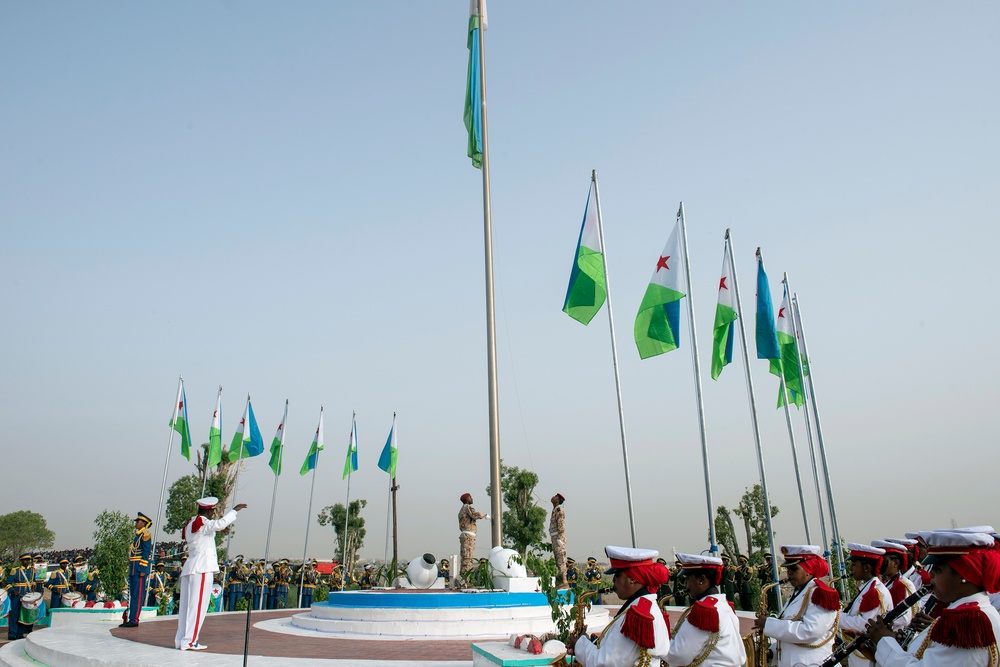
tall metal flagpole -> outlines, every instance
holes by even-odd
[[[203,472],[203,484],[201,494],[204,498],[207,483],[207,479],[209,475],[209,465],[208,460],[211,453],[211,445],[210,443],[208,452],[206,456],[205,464],[205,468]],[[219,408],[220,436],[221,439],[221,426],[222,422],[221,411],[221,401],[222,385],[220,384],[218,393],[217,404]],[[214,424],[214,417],[213,419],[213,426]]]
[[[298,606],[301,606],[302,593],[304,578],[305,566],[305,562],[307,555],[309,532],[311,522],[314,490],[315,486],[316,474],[321,449],[317,448],[312,473],[310,496],[307,513],[307,520],[300,577],[298,601]],[[322,425],[322,419],[323,407],[321,404],[321,411],[320,422]],[[316,437],[319,438],[318,432]]]
[[[244,450],[243,443],[241,442],[239,451],[240,457],[237,464],[237,471],[234,479],[233,494],[233,499],[231,507],[235,507],[238,494],[238,481],[244,460],[243,454]],[[226,547],[225,550],[226,556],[222,576],[223,585],[226,585],[230,560],[230,547],[232,535],[232,531],[227,531]],[[250,427],[250,423],[244,425],[245,433]],[[248,407],[250,403],[250,395],[248,392],[247,401]],[[265,569],[267,564],[265,563]]]
[[[763,497],[766,527],[769,547],[771,554],[776,554],[772,524],[771,507],[769,501],[756,405],[744,323],[736,268],[730,230],[726,229],[725,240],[733,284],[732,288],[735,296],[738,326],[740,334],[745,373],[753,432]],[[777,558],[772,558],[772,582],[779,581],[778,565]],[[779,586],[775,590],[779,609],[782,604],[782,598]]]
[[[834,572],[829,541],[822,495],[822,487],[820,482],[808,406],[806,404],[803,414],[806,431],[808,448],[819,513],[821,536],[824,552],[824,556],[828,563],[830,572]],[[798,343],[796,338],[796,361],[804,397],[807,396],[801,355],[798,351]],[[796,335],[796,328],[790,300],[788,298],[789,317],[792,324],[793,335]],[[784,273],[782,282],[784,286],[784,295],[791,294],[788,284],[787,273]],[[846,595],[846,588],[841,584],[841,591]]]
[[[490,452],[490,487],[493,491],[491,497],[492,547],[502,546],[502,502],[500,464],[500,446],[498,402],[497,367],[493,274],[492,230],[487,111],[484,34],[486,29],[485,0],[477,0],[477,9],[481,24],[478,32],[482,142],[482,164],[484,227],[487,336]]]
[[[269,557],[269,548],[272,530],[277,486],[279,474],[275,471],[267,535],[265,546],[265,567]],[[281,424],[281,439],[279,442],[279,462],[283,461],[283,443],[285,434],[288,406],[288,399],[286,399],[285,409]],[[264,596],[262,595],[259,609],[263,609],[263,600]],[[299,600],[301,600],[301,585],[299,591]],[[303,563],[303,572],[304,570],[304,561]],[[227,552],[227,560],[229,554]]]
[[[163,513],[163,502],[170,458],[172,447],[172,443],[175,430],[172,424],[169,429],[168,447],[166,455],[157,514],[154,529],[152,541],[152,549],[153,557],[155,558],[160,518]],[[178,406],[182,395],[183,377],[179,375],[179,380],[177,393],[174,405],[174,411],[179,412]]]
[[[784,377],[783,369],[779,377],[780,390],[784,405],[784,411],[792,455],[793,464],[807,544],[812,544],[807,511],[801,479],[794,434],[789,407],[789,396]],[[763,270],[763,260],[761,250],[758,246],[756,255]],[[770,303],[771,297],[768,293],[767,298]]]
[[[348,570],[347,557],[349,519],[350,501],[350,487],[351,475],[353,471],[353,464],[347,474],[347,497],[345,505],[345,521],[343,537],[342,562],[341,590],[343,592]],[[355,434],[356,412],[352,412],[351,441],[356,448]]]
[[[628,454],[622,396],[612,306],[607,253],[604,237],[603,224],[596,170],[592,170],[592,180],[595,191],[595,200],[597,208],[597,221],[602,253],[604,257],[604,273],[614,371],[617,396],[617,401],[622,447],[630,530],[632,547],[636,548],[637,544]]]
[[[685,278],[687,285],[687,291],[693,367],[702,451],[704,475],[705,479],[710,545],[710,551],[713,556],[718,553],[718,548],[714,518],[714,506],[711,483],[705,418],[699,355],[697,343],[693,293],[689,261],[689,256],[684,207],[684,203],[680,202],[677,217],[680,227],[684,258]]]
[[[846,567],[844,563],[842,543],[842,535],[839,528],[826,450],[822,430],[815,391],[813,369],[810,362],[808,376],[809,392],[815,423],[815,431],[820,453],[823,468],[831,518],[831,526],[833,533],[832,545],[837,551],[837,560],[841,577],[846,576]],[[802,322],[802,318],[797,294],[793,294],[791,300],[795,322],[796,330],[802,341],[802,352],[806,360],[810,359]]]

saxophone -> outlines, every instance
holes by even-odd
[[[768,663],[767,655],[769,643],[765,637],[763,627],[758,630],[754,630],[743,636],[745,651],[747,656],[746,667],[767,667]],[[761,588],[757,612],[758,616],[767,614],[768,605],[767,592],[773,588],[788,582],[787,578],[766,585]]]

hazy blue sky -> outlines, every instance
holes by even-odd
[[[352,410],[357,410],[361,464],[350,493],[368,500],[366,555],[383,554],[388,479],[374,466],[396,410],[399,424],[400,546],[403,556],[457,552],[458,495],[469,490],[487,511],[488,449],[480,173],[468,164],[463,115],[468,2],[20,2],[0,1],[0,200],[3,333],[0,429],[4,439],[0,513],[27,508],[44,513],[62,548],[89,545],[93,518],[104,508],[155,513],[177,376],[184,374],[195,441],[206,440],[218,384],[224,385],[224,438],[230,439],[249,391],[268,444],[289,398],[286,473],[280,478],[272,555],[301,556],[310,481],[297,474],[324,404],[328,448],[320,462],[313,513],[346,497],[341,472]],[[494,212],[502,451],[505,462],[537,471],[539,499],[566,494],[569,555],[580,558],[629,539],[606,312],[585,328],[560,312],[592,168],[600,174],[640,544],[665,550],[698,550],[706,544],[705,503],[686,318],[681,350],[641,362],[630,336],[635,313],[681,199],[686,204],[715,501],[731,507],[757,477],[741,362],[708,380],[711,329],[726,227],[731,227],[747,310],[753,294],[754,247],[762,246],[777,301],[782,270],[801,297],[843,535],[857,542],[946,525],[997,522],[997,303],[991,289],[1000,194],[999,4],[992,2],[547,3],[501,0],[490,3],[486,51]],[[753,362],[778,543],[804,541],[783,415],[772,408],[777,387],[764,362]],[[240,481],[241,518],[233,550],[262,554],[273,478],[264,457],[252,460]],[[310,555],[332,556],[332,530],[313,525]],[[170,481],[194,469],[173,452]],[[816,542],[819,518],[810,482],[809,511]],[[481,523],[480,552],[489,547],[489,528]]]

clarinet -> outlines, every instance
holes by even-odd
[[[901,638],[899,642],[904,651],[906,651],[909,645],[918,633],[911,620],[911,622],[904,630]],[[930,614],[939,602],[935,596],[931,595],[921,611],[924,614]]]
[[[933,590],[933,585],[926,585],[910,595],[884,615],[883,620],[886,624],[890,624],[897,618],[902,615],[922,598]],[[842,644],[822,663],[820,667],[834,667],[869,639],[866,634],[861,634],[850,641]]]

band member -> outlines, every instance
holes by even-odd
[[[947,607],[929,629],[917,635],[910,645],[911,654],[905,653],[896,640],[893,630],[878,619],[869,624],[868,635],[876,645],[876,664],[885,667],[900,667],[983,666],[996,664],[998,652],[997,640],[1000,636],[1000,615],[989,602],[987,592],[1000,590],[1000,555],[991,535],[939,531],[926,535],[927,551],[923,564],[932,566],[934,594]]]
[[[95,602],[97,597],[98,591],[101,586],[100,577],[100,571],[96,565],[89,568],[85,582],[83,586],[83,594],[85,594],[88,602]]]
[[[7,576],[5,584],[10,603],[10,609],[8,615],[8,640],[21,639],[32,631],[32,625],[27,625],[20,622],[21,598],[26,594],[34,591],[34,568],[32,562],[32,554],[26,552],[20,556],[20,566],[12,567]]]
[[[64,558],[59,561],[60,569],[54,572],[48,579],[47,586],[51,592],[50,605],[51,610],[61,607],[62,598],[63,594],[71,590],[72,587],[71,574],[69,570],[69,560]]]
[[[154,606],[159,607],[160,600],[169,592],[170,580],[169,576],[165,571],[165,566],[162,561],[158,561],[155,565],[154,570],[150,576],[148,586],[148,593],[147,606]]]
[[[213,496],[197,500],[198,514],[189,521],[182,530],[182,539],[186,540],[189,557],[182,570],[180,578],[181,591],[179,609],[178,628],[175,637],[175,648],[182,650],[203,650],[208,647],[197,642],[209,607],[214,572],[219,572],[215,537],[216,533],[225,529],[237,519],[237,512],[245,508],[246,504],[237,505],[220,519],[213,519],[218,499]]]
[[[831,655],[838,624],[840,602],[839,593],[819,578],[829,576],[829,567],[823,556],[822,548],[812,545],[787,545],[781,547],[788,580],[795,589],[776,619],[763,614],[758,616],[755,623],[755,630],[762,629],[765,636],[776,640],[775,654],[777,667],[810,666],[820,665]]]
[[[446,559],[441,559],[439,566],[439,576],[444,579],[444,585],[446,589],[450,587],[451,572],[450,571],[450,562]]]
[[[688,595],[686,585],[686,580],[687,576],[682,569],[680,561],[675,559],[674,566],[671,572],[671,577],[673,584],[673,600],[675,606],[687,607],[689,603]]]
[[[926,542],[920,533],[906,533],[905,536],[908,540],[913,540],[917,542],[914,548],[914,557],[912,563],[913,571],[908,577],[915,587],[919,588],[930,583],[932,579],[931,573],[923,564],[927,554],[927,547]]]
[[[148,516],[139,511],[135,520],[135,532],[128,553],[128,575],[129,606],[123,614],[123,623],[118,627],[132,628],[138,626],[142,605],[146,595],[146,585],[151,570],[150,563],[152,559],[152,537],[148,528],[152,523]]]
[[[738,562],[738,567],[736,575],[739,594],[740,610],[749,611],[753,610],[752,597],[752,580],[755,575],[753,567],[749,564],[749,560],[747,556],[743,554],[739,554],[737,558]]]
[[[599,591],[602,585],[602,573],[600,568],[598,567],[596,558],[592,557],[588,557],[587,562],[587,569],[584,574],[586,585],[588,591]],[[603,604],[602,596],[598,593],[593,599],[595,604]]]
[[[235,612],[237,601],[243,597],[246,589],[248,572],[244,564],[244,556],[241,554],[235,557],[234,562],[227,574],[228,581],[226,610]]]
[[[582,667],[632,667],[638,661],[640,665],[649,665],[653,659],[665,660],[671,644],[666,620],[658,606],[655,595],[659,586],[669,579],[668,569],[653,561],[659,554],[654,550],[609,546],[604,550],[611,562],[606,574],[612,575],[615,594],[625,602],[597,641],[586,637],[571,637],[567,645],[567,652],[574,655]]]
[[[364,571],[360,578],[360,590],[370,590],[375,586],[374,564],[366,564],[364,567]]]
[[[556,586],[566,586],[566,545],[564,504],[565,498],[561,493],[557,493],[550,499],[553,507],[550,515],[549,530],[553,554],[557,571]]]
[[[577,568],[575,560],[572,558],[567,558],[566,565],[567,563],[566,576],[566,582],[570,590],[577,591],[579,576],[579,572]]]
[[[868,622],[877,616],[883,615],[892,607],[891,594],[878,577],[883,567],[885,551],[880,548],[854,543],[849,543],[851,565],[850,574],[858,585],[858,594],[847,607],[845,613],[841,614],[840,627],[846,640],[851,639],[864,631]],[[859,651],[854,651],[848,658],[848,667],[870,667],[875,664]]]
[[[903,577],[902,573],[907,570],[909,565],[907,551],[905,546],[886,540],[876,540],[871,543],[874,547],[882,548],[886,552],[882,575],[881,579],[890,592],[893,607],[901,602],[916,590],[912,582]],[[897,630],[901,630],[908,626],[913,616],[913,609],[907,611],[894,621],[893,628]]]
[[[290,583],[292,574],[286,559],[282,559],[276,566],[274,575],[275,589],[275,609],[283,609],[288,607],[288,596]]]
[[[312,560],[305,565],[305,570],[302,574],[302,591],[300,607],[309,608],[312,606],[315,590],[318,583],[318,575],[315,569],[318,561]]]
[[[764,562],[757,566],[757,575],[761,588],[773,582],[773,555],[769,552],[764,552]],[[778,614],[778,587],[772,587],[767,592],[767,607],[771,613]]]
[[[490,519],[489,515],[480,513],[472,506],[473,498],[470,493],[464,493],[460,498],[463,504],[458,514],[458,520],[460,532],[460,550],[461,566],[457,578],[463,586],[469,573],[476,568],[474,556],[476,537],[476,521],[483,519]]]
[[[34,592],[43,593],[48,577],[48,569],[47,564],[42,554],[37,553],[33,555],[34,581]]]
[[[73,590],[83,595],[86,593],[85,586],[89,572],[86,562],[82,555],[75,555],[73,562]]]
[[[672,600],[673,596],[669,581],[660,585],[660,586],[657,592],[657,596],[658,604],[663,605],[664,603],[664,598]],[[661,557],[656,559],[656,563],[662,565],[669,570],[666,560]]]
[[[720,557],[723,562],[723,567],[721,585],[721,589],[725,595],[728,601],[734,604],[738,601],[737,597],[736,574],[737,566],[731,564],[731,557],[724,552]]]
[[[693,603],[682,615],[673,629],[669,652],[665,660],[670,666],[709,665],[716,667],[741,667],[746,661],[746,653],[740,632],[739,621],[731,604],[719,590],[718,586],[724,574],[724,562],[721,558],[690,554],[678,554],[677,558],[686,576],[686,588]]]

